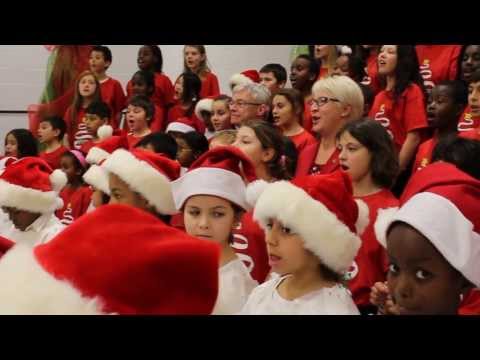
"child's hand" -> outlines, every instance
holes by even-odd
[[[370,302],[379,308],[379,312],[386,315],[399,315],[399,312],[390,295],[388,287],[386,282],[376,282],[372,288],[370,296]]]

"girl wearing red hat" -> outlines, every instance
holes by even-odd
[[[255,183],[248,187],[247,196],[250,202],[255,203],[254,219],[260,223],[265,232],[270,264],[274,272],[281,275],[257,287],[252,293],[241,314],[254,315],[280,314],[299,315],[355,315],[360,314],[348,290],[340,284],[342,275],[351,265],[362,242],[357,234],[362,232],[368,220],[368,211],[365,205],[360,205],[353,199],[351,182],[347,174],[338,171],[332,174],[301,177],[290,182],[280,181],[271,184]]]
[[[249,294],[258,283],[250,277],[248,269],[237,255],[232,247],[233,239],[233,230],[240,221],[242,213],[248,209],[245,193],[245,181],[252,181],[256,179],[254,167],[245,155],[235,147],[219,147],[206,153],[196,161],[182,177],[172,183],[172,189],[177,209],[183,212],[185,227],[187,233],[203,240],[215,242],[221,244],[220,267],[219,271],[220,277],[219,294],[213,314],[233,314],[239,312],[245,303]]]

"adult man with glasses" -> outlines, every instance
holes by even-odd
[[[254,83],[254,84],[238,85],[233,89],[232,98],[232,102],[230,103],[231,119],[231,124],[238,128],[244,121],[252,119],[259,119],[266,120],[269,113],[270,92],[266,86]]]

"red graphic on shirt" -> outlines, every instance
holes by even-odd
[[[389,135],[393,138],[393,134],[390,129],[390,125],[391,123],[390,119],[385,116],[385,104],[381,104],[381,105],[378,112],[375,114],[374,119],[375,120],[379,122],[384,127],[385,127]]]
[[[422,76],[424,80],[424,86],[427,91],[428,91],[432,90],[435,86],[435,84],[432,80],[432,71],[430,65],[430,61],[429,59],[425,59],[422,65],[420,65],[420,73]]]
[[[74,220],[73,214],[73,210],[71,206],[71,204],[70,202],[67,206],[66,210],[63,213],[63,215],[61,221],[62,224],[67,225],[71,224]]]

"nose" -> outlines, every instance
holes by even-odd
[[[201,216],[200,215],[198,224],[199,228],[204,229],[208,229],[209,227],[209,221],[207,216]]]
[[[436,104],[435,106],[435,102],[432,101],[427,107],[427,111],[431,112],[435,110]]]
[[[400,274],[396,280],[395,295],[396,298],[399,299],[407,300],[412,298],[413,294],[413,285],[409,279],[405,276]]]

